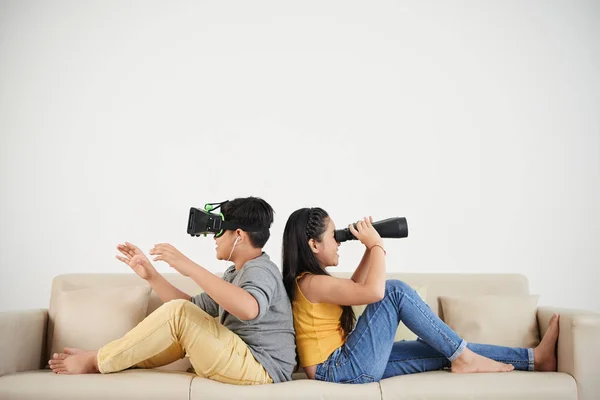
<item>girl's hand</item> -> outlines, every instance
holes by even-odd
[[[372,224],[373,220],[372,217],[366,217],[362,220],[359,220],[356,224],[356,228],[351,224],[349,227],[350,232],[359,240],[369,249],[376,245],[383,246],[383,242],[381,237],[375,229]]]

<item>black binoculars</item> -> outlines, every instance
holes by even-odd
[[[395,217],[371,223],[382,238],[406,238],[408,235],[408,229],[407,222],[405,217]],[[356,240],[357,238],[350,232],[349,228],[336,230],[334,233],[336,242],[342,242],[350,240]],[[356,228],[356,224],[352,225]]]

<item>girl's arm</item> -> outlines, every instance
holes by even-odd
[[[361,260],[359,264],[351,278],[351,280],[357,283],[364,283],[369,269],[370,254],[370,250],[367,248],[365,248],[365,251]]]
[[[303,293],[309,301],[317,303],[326,303],[342,305],[360,305],[373,303],[383,299],[385,292],[385,281],[386,277],[385,254],[381,238],[372,225],[372,218],[357,222],[357,229],[350,225],[351,232],[367,247],[368,257],[367,266],[360,269],[360,274],[365,274],[364,282],[357,282],[352,279],[345,279],[324,275],[307,275],[299,281]]]

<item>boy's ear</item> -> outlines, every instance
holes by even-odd
[[[319,252],[318,245],[317,247],[317,243],[312,237],[308,242],[310,249],[314,252],[312,253],[318,254]]]
[[[237,230],[236,228],[235,235],[236,237],[240,237],[238,243],[242,241],[247,238],[247,233],[244,231],[238,228]]]

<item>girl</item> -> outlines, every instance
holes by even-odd
[[[516,368],[520,370],[556,371],[555,348],[558,336],[558,314],[552,317],[549,328],[539,346],[533,349],[505,347],[465,342],[437,316],[410,286],[398,280],[386,280],[385,261],[386,253],[382,239],[372,225],[372,217],[348,226],[353,235],[365,245],[365,252],[351,279],[343,279],[330,276],[325,267],[338,265],[337,243],[334,236],[335,225],[322,208],[303,208],[294,212],[286,223],[283,240],[283,269],[284,283],[293,308],[299,364],[310,379],[343,383],[367,383],[398,375],[449,368],[456,373],[489,372],[509,372]],[[400,320],[420,338],[415,341],[394,342],[394,336]],[[369,304],[356,323],[351,306]]]

